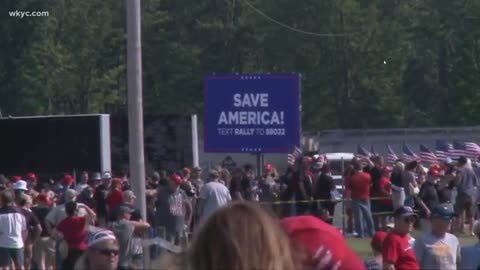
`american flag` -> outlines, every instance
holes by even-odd
[[[465,149],[467,157],[468,157],[475,160],[480,156],[480,146],[475,143],[471,142],[465,142]]]
[[[403,145],[403,159],[408,162],[416,160],[420,160],[420,159],[410,148],[405,142]]]
[[[369,151],[359,144],[357,147],[357,153],[359,156],[366,157],[371,157],[372,155],[373,154],[369,152]]]
[[[436,140],[436,149],[435,153],[438,159],[442,160],[446,160],[448,158],[452,156],[452,152],[453,148],[452,144],[449,143],[443,140]]]
[[[376,156],[380,155],[374,150],[374,147],[372,143],[371,148],[370,152],[372,154],[370,155]]]
[[[392,164],[396,162],[398,159],[398,157],[393,150],[390,145],[387,145],[387,152],[386,156],[387,162]]]
[[[299,147],[295,146],[293,152],[288,154],[287,157],[287,161],[289,165],[294,165],[296,160],[301,157],[302,157],[302,151]]]
[[[436,156],[429,148],[422,144],[420,144],[420,151],[419,156],[422,162],[431,163],[437,163],[438,161]]]
[[[458,141],[454,141],[453,144],[453,149],[450,151],[452,159],[453,158],[459,158],[463,156],[467,156],[465,143]]]

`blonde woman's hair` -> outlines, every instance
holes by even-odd
[[[226,186],[228,187],[230,184],[231,179],[231,175],[229,171],[230,170],[224,169],[222,169],[219,173],[220,175],[220,179],[224,181]]]
[[[220,172],[219,171],[221,177],[224,177],[228,179],[231,177],[229,170],[225,169],[221,169]]]
[[[208,218],[194,237],[191,247],[187,252],[187,258],[190,270],[222,270],[226,269],[233,270],[290,270],[295,268],[288,238],[277,222],[262,209],[258,206],[248,202],[237,202],[220,209]]]

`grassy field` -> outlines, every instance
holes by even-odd
[[[361,259],[365,259],[366,257],[371,256],[370,239],[370,238],[361,239],[350,237],[345,239],[347,243]],[[476,237],[472,236],[460,235],[462,236],[456,236],[458,237],[462,247],[474,244],[478,241]],[[413,237],[416,238],[420,235],[420,232],[416,231],[413,233]]]

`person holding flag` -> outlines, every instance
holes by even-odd
[[[294,146],[294,148],[292,152],[287,155],[287,161],[288,165],[293,166],[294,166],[296,160],[302,157],[302,151],[298,146]]]

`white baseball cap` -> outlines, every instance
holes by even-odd
[[[27,186],[27,182],[24,180],[19,180],[13,184],[13,190],[22,190],[26,191],[28,190]]]
[[[113,232],[108,230],[99,230],[91,235],[88,240],[88,246],[89,248],[95,246],[97,243],[108,240],[116,240],[116,238]]]
[[[393,229],[394,227],[394,223],[392,222],[387,222],[385,226],[386,228]]]
[[[64,193],[64,197],[65,201],[69,202],[70,201],[75,201],[77,194],[75,190],[73,189],[66,189]]]
[[[403,162],[399,161],[397,161],[396,163],[395,161],[394,167],[400,169],[400,170],[404,170],[405,168],[405,164]]]
[[[103,179],[111,179],[112,177],[111,178],[111,173],[109,172],[104,172],[103,175]]]

